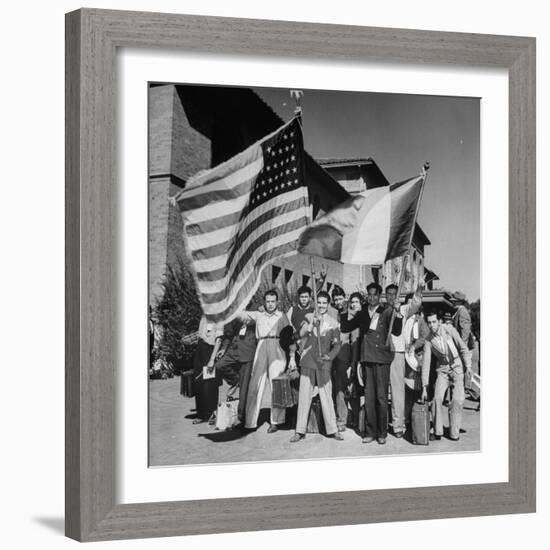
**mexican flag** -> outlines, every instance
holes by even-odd
[[[379,265],[392,258],[407,254],[411,241],[426,175],[425,173],[411,179],[391,185],[367,190],[345,201],[334,209],[313,221],[301,234],[298,244],[298,252],[340,261],[346,263],[364,265]]]

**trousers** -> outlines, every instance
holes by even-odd
[[[332,389],[337,425],[340,427],[345,427],[347,422],[348,412],[348,408],[345,397],[345,394],[348,382],[347,370],[349,366],[349,362],[343,361],[337,358],[335,358],[332,365]]]
[[[240,361],[230,348],[215,364],[216,371],[222,379],[226,381],[231,386],[239,385],[239,394],[238,415],[240,420],[244,420],[247,394],[249,384],[253,361]]]
[[[390,376],[391,398],[392,424],[394,433],[405,431],[405,383],[404,379],[405,375],[405,356],[404,352],[395,352],[393,360],[390,367]]]
[[[452,398],[449,407],[449,415],[450,437],[455,438],[459,437],[462,420],[463,403],[465,398],[464,385],[464,377],[463,368],[461,363],[455,363],[453,366],[445,365],[438,368],[434,392],[434,397],[432,405],[432,413],[434,424],[434,433],[439,436],[443,435],[443,402],[445,394],[450,385],[452,387]]]
[[[388,389],[390,374],[390,364],[363,362],[362,367],[364,368],[365,414],[365,435],[369,437],[387,437],[388,417]]]
[[[306,434],[309,414],[315,386],[318,385],[319,397],[327,435],[331,435],[337,432],[336,416],[332,396],[332,383],[329,376],[326,381],[323,375],[323,383],[319,383],[317,370],[302,367],[301,368],[297,413],[296,432],[302,434]]]
[[[286,363],[285,355],[279,344],[278,340],[272,339],[264,339],[258,343],[250,377],[245,408],[245,427],[251,429],[257,427],[260,409],[270,408],[270,421],[271,425],[284,424],[286,416],[286,409],[272,406],[272,389],[271,380],[284,372]]]

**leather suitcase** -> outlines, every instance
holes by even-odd
[[[180,378],[180,394],[187,397],[194,397],[193,371],[185,371],[181,373]]]
[[[416,402],[413,405],[411,416],[412,443],[416,445],[429,445],[430,425],[430,414],[428,402],[424,403]]]
[[[297,404],[296,395],[291,386],[291,380],[289,376],[285,374],[279,376],[272,379],[272,405],[276,407],[285,408],[292,407]]]
[[[312,400],[308,420],[307,433],[318,433],[326,436],[326,431],[322,414],[321,404],[318,396],[315,396]]]

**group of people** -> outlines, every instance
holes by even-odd
[[[361,433],[363,443],[386,444],[391,417],[392,434],[400,439],[409,428],[414,401],[431,401],[433,428],[430,438],[435,441],[443,436],[444,403],[449,405],[449,439],[459,440],[466,383],[471,379],[473,349],[470,317],[466,307],[460,304],[448,323],[439,312],[422,312],[423,282],[400,304],[397,285],[385,287],[385,302],[381,303],[382,287],[374,282],[367,286],[366,301],[357,291],[347,298],[343,289],[335,287],[331,294],[323,290],[317,292],[316,305],[310,287],[302,286],[298,291],[296,304],[285,313],[279,309],[279,296],[275,289],[265,292],[260,311],[245,311],[227,325],[209,323],[204,316],[199,325],[199,340],[194,359],[194,377],[197,417],[195,423],[211,421],[217,407],[219,386],[224,379],[232,389],[239,388],[238,414],[241,428],[252,430],[257,428],[261,410],[269,411],[269,434],[288,421],[286,409],[273,402],[273,380],[287,372],[297,384],[298,405],[294,415],[295,429],[290,441],[295,443],[305,439],[312,400],[318,394],[327,437],[341,441],[346,427],[356,427]]]

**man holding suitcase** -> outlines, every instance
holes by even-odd
[[[438,313],[429,313],[426,318],[431,333],[425,339],[422,372],[422,400],[427,399],[427,388],[429,381],[432,353],[435,359],[437,375],[434,392],[432,410],[434,425],[434,439],[439,440],[443,434],[443,402],[446,390],[450,385],[452,389],[452,397],[449,409],[449,419],[450,425],[449,438],[454,441],[458,441],[461,427],[463,402],[465,397],[464,390],[464,368],[471,376],[471,354],[467,346],[453,326],[442,324]]]

